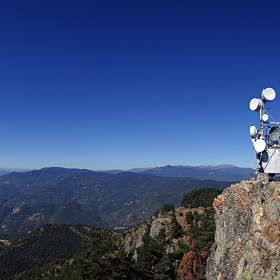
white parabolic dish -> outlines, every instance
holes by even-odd
[[[266,114],[263,114],[262,119],[265,123],[269,118],[270,117]]]
[[[257,136],[257,128],[254,126],[250,126],[250,135],[252,139],[255,139]]]
[[[262,98],[266,101],[270,101],[274,100],[276,96],[276,91],[275,93],[274,89],[271,88],[267,88],[263,90],[262,93]]]
[[[259,111],[261,109],[262,105],[262,101],[260,99],[254,98],[250,101],[250,102],[249,106],[252,111]]]
[[[266,145],[265,141],[261,139],[257,139],[253,144],[254,148],[256,151],[257,152],[263,152],[265,149]]]
[[[279,139],[280,133],[280,129],[277,127],[274,127],[270,128],[269,132],[269,136],[272,141],[277,141]]]

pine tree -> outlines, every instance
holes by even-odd
[[[132,266],[132,260],[131,256],[126,253],[116,238],[112,237],[108,232],[104,231],[97,231],[92,234],[90,239],[84,244],[81,257],[79,261],[79,266],[82,273],[83,279],[106,280],[136,279],[135,276],[134,270]]]

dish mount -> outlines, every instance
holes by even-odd
[[[250,102],[249,106],[251,110],[260,113],[260,128],[258,129],[254,126],[250,126],[250,135],[254,148],[257,153],[256,157],[258,161],[258,163],[263,165],[264,172],[269,174],[272,178],[275,174],[280,173],[280,157],[279,142],[278,142],[280,135],[280,122],[270,121],[269,120],[270,115],[268,113],[265,108],[266,103],[274,100],[276,96],[276,91],[272,88],[267,88],[262,91],[261,99],[253,98]]]

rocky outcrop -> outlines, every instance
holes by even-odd
[[[205,275],[206,262],[207,256],[207,252],[197,252],[195,249],[195,244],[193,241],[190,246],[190,250],[189,252],[184,254],[178,270],[178,276],[180,280],[189,280],[204,279]]]
[[[206,278],[210,280],[264,279],[280,279],[280,181],[269,182],[257,181],[243,181],[230,187],[225,189],[222,194],[215,199],[213,205],[216,211],[215,218],[216,228],[215,239],[215,243],[212,247],[210,256],[207,261]]]
[[[137,258],[137,256],[136,249],[141,246],[143,245],[143,238],[146,232],[148,231],[150,237],[154,237],[158,235],[161,229],[165,231],[167,238],[170,234],[170,231],[171,213],[167,213],[166,216],[160,213],[156,216],[153,216],[149,222],[147,223],[143,223],[141,226],[134,228],[126,233],[124,238],[124,242],[125,250],[128,252],[134,251],[134,257]]]

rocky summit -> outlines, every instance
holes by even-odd
[[[212,246],[210,255],[207,261],[206,278],[209,280],[229,280],[262,279],[273,280],[280,279],[280,226],[279,222],[280,212],[280,181],[265,182],[257,180],[255,181],[244,181],[226,188],[214,201],[216,230],[215,237],[215,244]]]

